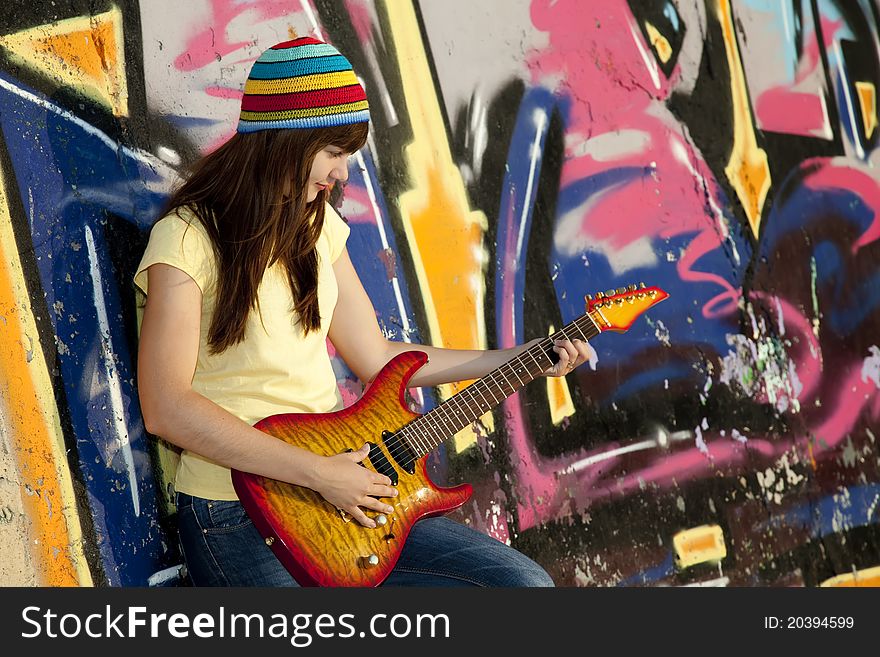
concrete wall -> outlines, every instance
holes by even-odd
[[[260,50],[294,35],[317,34],[347,53],[366,85],[374,118],[370,144],[359,156],[339,209],[353,227],[349,248],[389,337],[463,348],[504,347],[547,334],[584,312],[583,295],[644,281],[672,295],[638,319],[627,333],[596,336],[598,359],[562,380],[538,380],[431,455],[429,464],[438,482],[471,481],[476,495],[454,516],[520,548],[545,565],[561,586],[692,584],[758,586],[880,583],[880,284],[877,92],[880,76],[877,3],[866,0],[376,0],[180,0],[15,2],[0,5],[0,582],[6,585],[160,585],[180,582],[168,490],[176,456],[144,432],[135,383],[138,314],[131,279],[158,209],[181,166],[226,140],[234,130],[243,79]],[[340,387],[350,403],[362,387],[339,360]],[[448,385],[417,400],[430,409],[457,389]]]

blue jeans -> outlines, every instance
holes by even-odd
[[[382,586],[472,586],[495,587],[543,587],[554,586],[552,579],[538,564],[518,551],[487,535],[444,517],[422,519],[413,526],[397,564]],[[177,501],[180,541],[190,578],[195,586],[299,586],[266,544],[238,501],[214,501],[177,493]]]

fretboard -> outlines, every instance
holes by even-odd
[[[589,340],[601,331],[588,313],[581,316],[558,331],[527,349],[431,410],[400,429],[397,433],[405,442],[416,459],[424,456],[465,427],[499,404],[505,399],[552,367],[558,358],[553,349],[555,339],[576,339]]]

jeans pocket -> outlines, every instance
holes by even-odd
[[[231,501],[214,500],[206,502],[207,512],[207,521],[204,527],[206,533],[216,533],[231,532],[251,524],[251,521],[242,505],[239,501]]]

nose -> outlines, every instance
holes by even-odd
[[[343,183],[347,181],[349,176],[348,160],[347,157],[344,161],[334,168],[332,174],[335,179]]]

